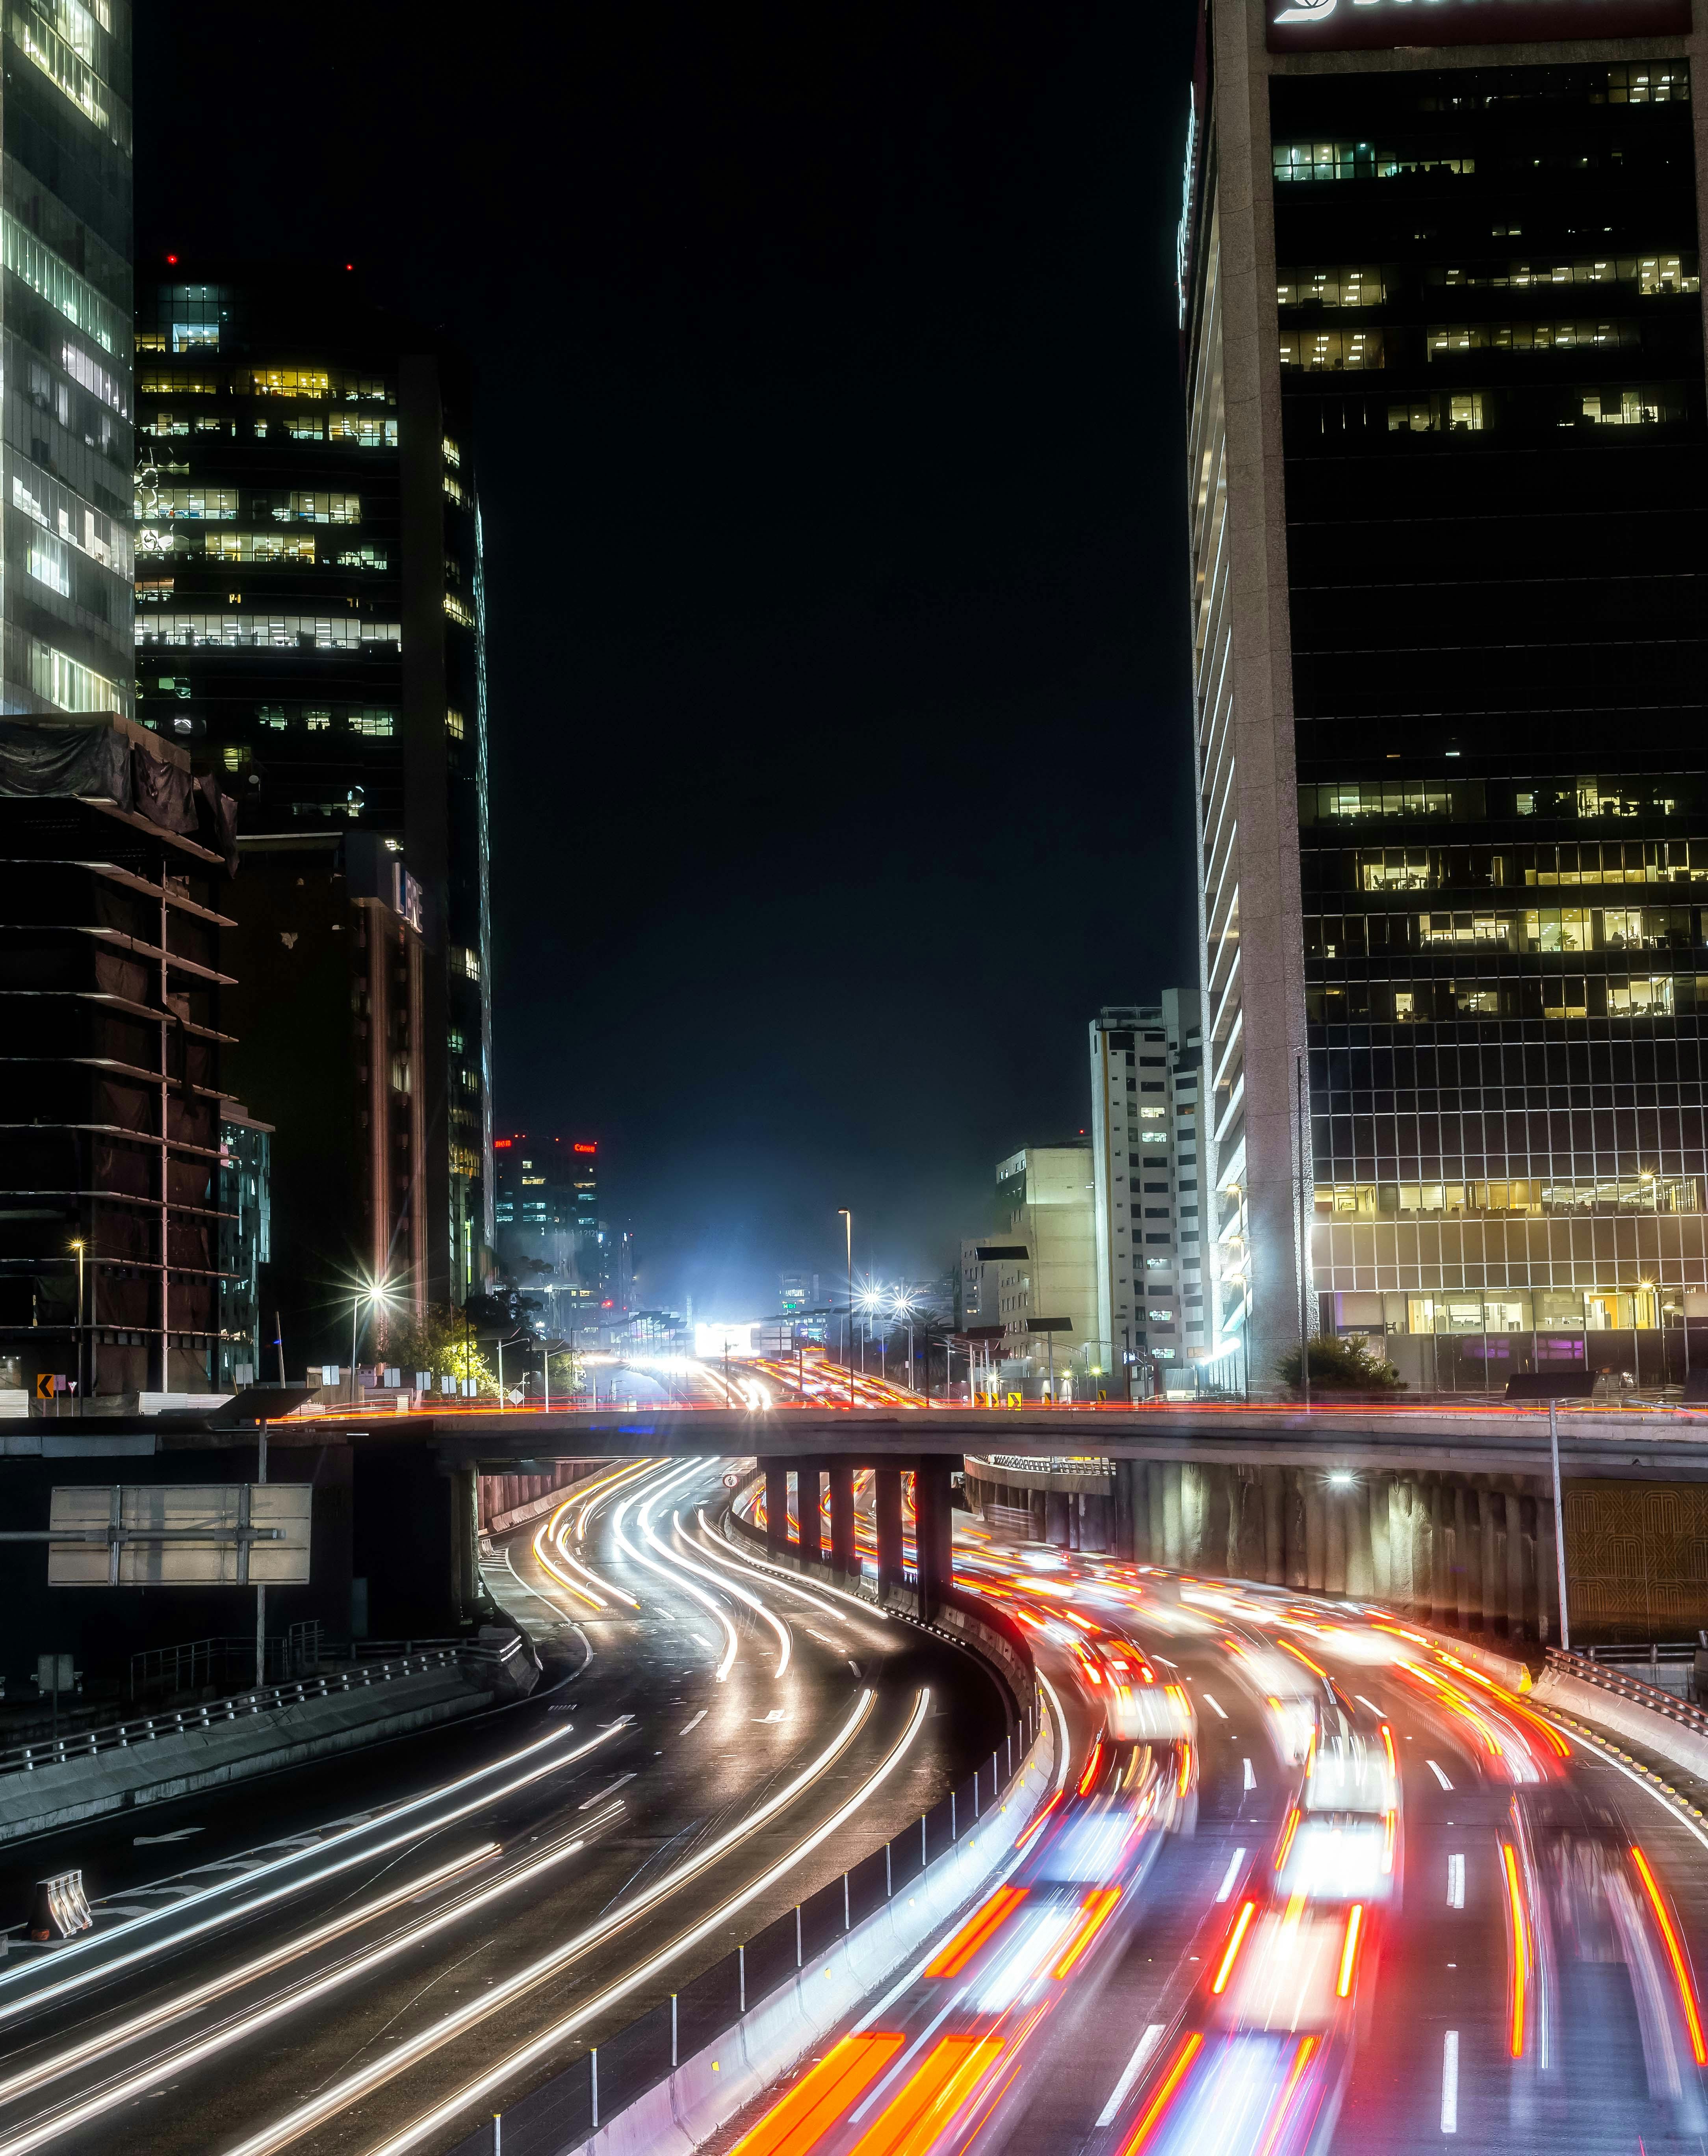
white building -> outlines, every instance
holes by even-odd
[[[1119,1373],[1148,1354],[1169,1374],[1208,1358],[1213,1348],[1213,1296],[1207,1296],[1201,1236],[1200,999],[1196,989],[1169,989],[1157,1007],[1105,1006],[1090,1026],[1097,1327],[1104,1368]]]
[[[963,1325],[972,1329],[1001,1325],[1003,1338],[992,1346],[992,1360],[1002,1364],[1003,1388],[1039,1396],[1054,1378],[1059,1397],[1064,1376],[1082,1374],[1096,1358],[1095,1243],[1092,1158],[1085,1140],[1060,1145],[1023,1147],[997,1165],[997,1211],[1001,1226],[988,1235],[962,1240],[960,1309]]]

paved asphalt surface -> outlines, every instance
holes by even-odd
[[[574,1491],[562,1533],[592,1504],[583,1540],[539,1545],[532,1526],[507,1538],[485,1571],[493,1593],[540,1640],[547,1672],[534,1699],[467,1724],[27,1844],[6,1856],[7,1892],[60,1864],[81,1863],[102,1917],[89,1942],[13,1951],[0,1967],[0,2152],[54,2148],[181,2156],[292,2147],[339,2156],[380,2147],[443,2104],[448,2112],[415,2145],[448,2148],[494,2105],[458,2097],[498,2061],[592,2005],[592,2016],[505,2084],[501,2101],[515,2099],[916,1817],[995,1747],[1004,1722],[996,1686],[957,1650],[901,1623],[806,1607],[751,1573],[736,1574],[763,1613],[682,1568],[698,1507],[722,1497],[721,1464],[669,1464]],[[601,2010],[600,1996],[639,1970],[644,1980]],[[781,1866],[757,1897],[729,1906]]]

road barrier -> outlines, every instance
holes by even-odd
[[[639,2017],[605,2036],[562,2072],[502,2113],[501,2135],[490,2119],[459,2143],[454,2156],[686,2156],[778,2077],[972,1897],[1008,1853],[1044,1794],[1056,1765],[1053,1725],[1035,1695],[1000,1748],[929,1812]]]

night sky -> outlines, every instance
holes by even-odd
[[[841,1204],[855,1209],[857,1266],[890,1278],[942,1271],[961,1232],[987,1225],[995,1160],[1089,1122],[1085,1024],[1101,1003],[1141,999],[1193,974],[1183,454],[1173,271],[1193,4],[744,8],[603,4],[447,13],[348,3],[318,22],[194,0],[137,9],[138,274],[166,252],[356,260],[370,293],[444,326],[472,354],[487,560],[498,1126],[599,1141],[611,1219],[635,1229],[642,1298],[732,1317],[773,1307],[780,1265],[842,1270]]]

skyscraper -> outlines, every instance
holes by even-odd
[[[1696,118],[1705,38],[1681,0],[1209,0],[1202,28],[1179,255],[1186,387],[1208,1137],[1216,1189],[1219,1322],[1230,1374],[1265,1382],[1303,1327],[1376,1336],[1413,1384],[1481,1385],[1536,1366],[1680,1373],[1708,1306],[1703,886],[1708,883],[1702,603],[1708,531]]]
[[[461,1301],[489,1272],[495,1235],[491,1163],[490,949],[483,562],[466,387],[459,362],[432,335],[363,302],[345,270],[191,274],[182,263],[141,293],[138,312],[140,443],[136,480],[138,716],[212,762],[242,803],[244,842],[287,847],[363,830],[398,843],[422,897],[422,1156],[404,1164],[425,1232],[407,1288],[418,1301]],[[284,1104],[255,1098],[249,1106],[284,1128]]]
[[[1177,1371],[1206,1359],[1212,1341],[1203,1263],[1203,1181],[1201,1173],[1199,994],[1196,989],[1168,989],[1155,1007],[1105,1007],[1090,1027],[1098,1328],[1103,1368],[1117,1377],[1145,1357]]]
[[[3,33],[3,300],[0,300],[0,351],[7,393],[3,526],[4,637],[0,661],[0,711],[134,713],[129,506],[132,444],[131,9],[126,0],[31,0],[5,10]]]

